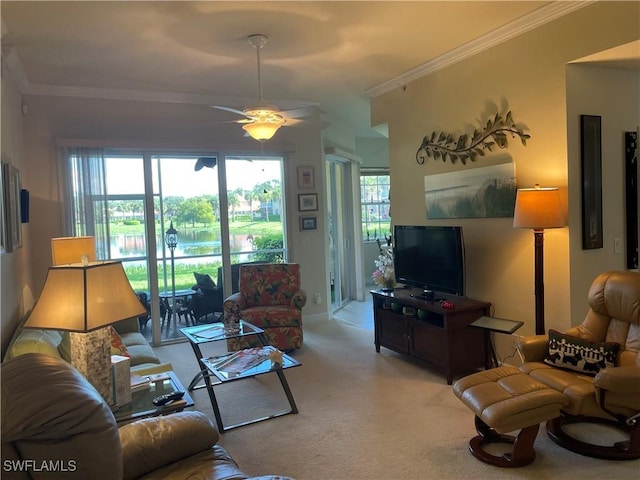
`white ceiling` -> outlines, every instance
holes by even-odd
[[[358,136],[376,135],[369,127],[369,89],[392,88],[398,77],[419,75],[421,66],[434,64],[455,52],[457,57],[486,39],[486,43],[500,41],[506,31],[521,31],[537,20],[545,9],[576,2],[520,1],[417,1],[403,2],[389,1],[321,2],[303,1],[222,2],[216,1],[115,2],[1,1],[3,56],[11,57],[10,68],[25,93],[43,94],[50,93],[118,98],[144,98],[243,107],[251,105],[257,97],[257,75],[255,51],[245,40],[249,34],[262,33],[269,37],[269,44],[261,51],[263,92],[265,99],[283,108],[312,104],[323,109],[327,121],[341,121],[355,125]],[[211,109],[211,115],[227,120],[236,120],[234,114]]]

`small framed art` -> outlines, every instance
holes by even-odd
[[[317,217],[315,216],[304,216],[300,217],[300,227],[301,231],[313,231],[317,230]]]
[[[298,210],[301,211],[318,211],[318,197],[316,193],[312,194],[298,194],[298,203],[299,201]]]
[[[314,172],[313,167],[307,166],[301,166],[297,168],[298,181],[298,188],[303,189],[312,189],[315,187]]]

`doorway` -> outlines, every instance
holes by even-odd
[[[327,183],[327,221],[329,237],[329,247],[330,257],[328,266],[331,298],[330,305],[331,312],[335,312],[353,299],[359,299],[358,291],[362,288],[361,261],[362,249],[358,247],[362,242],[360,229],[354,226],[360,224],[360,211],[355,204],[356,196],[353,191],[359,192],[359,184],[354,191],[354,180],[359,181],[359,163],[356,158],[331,152],[327,154],[325,164]]]

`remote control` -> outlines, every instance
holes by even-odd
[[[159,396],[152,400],[155,406],[163,406],[170,402],[182,399],[185,393],[184,391],[175,391]]]

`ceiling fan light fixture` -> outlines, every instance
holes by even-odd
[[[281,124],[269,122],[254,122],[243,125],[242,127],[250,136],[256,140],[261,141],[265,141],[271,139],[277,131],[280,128]]]

